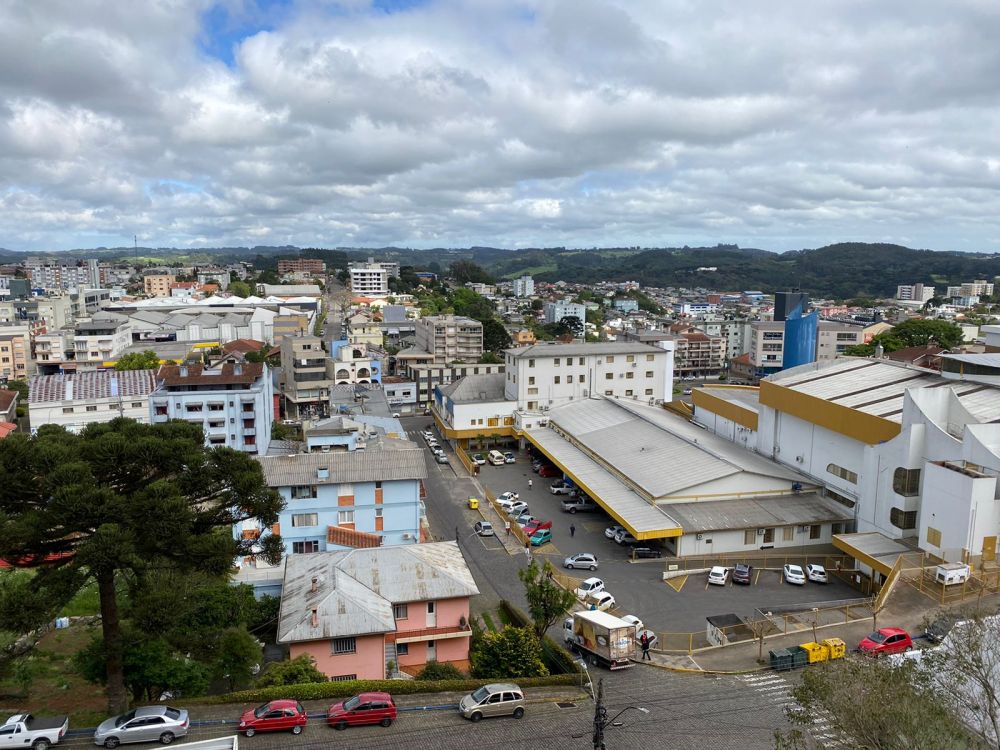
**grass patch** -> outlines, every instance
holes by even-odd
[[[59,613],[58,616],[65,617],[95,615],[100,613],[99,591],[96,582],[91,582],[82,588],[76,594]]]

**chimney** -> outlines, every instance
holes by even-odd
[[[316,607],[311,610],[311,626],[314,628],[318,628],[319,625],[318,610]]]
[[[881,343],[877,343],[874,350],[874,358],[878,359],[882,359],[884,356],[884,348]]]
[[[313,593],[317,592],[318,588],[319,578],[315,576],[311,578],[311,592]]]

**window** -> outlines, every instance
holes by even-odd
[[[625,391],[625,395],[628,397],[630,397],[634,395],[633,390],[630,389]]]
[[[612,380],[613,378],[613,373],[608,372],[608,373],[605,374],[606,380]]]
[[[383,507],[377,507],[375,510],[375,517],[378,518],[382,518],[383,516]]]
[[[396,620],[404,620],[408,618],[408,605],[404,604],[397,604],[393,606],[393,615]]]
[[[573,382],[573,375],[568,375],[567,378],[567,384],[572,384]]]
[[[396,653],[401,656],[408,655],[408,651],[409,643],[396,643]]]
[[[533,359],[529,359],[528,362],[528,367],[530,368],[534,368],[535,366],[535,360]]]
[[[580,376],[579,374],[579,382],[584,384],[586,375],[581,374]]]
[[[529,376],[528,381],[528,385],[534,385],[535,383],[535,377],[533,376]]]
[[[919,495],[920,469],[908,469],[900,467],[895,469],[893,476],[893,491],[900,495],[910,497]]]
[[[832,463],[827,466],[827,472],[845,480],[846,481],[853,484],[857,484],[858,479],[858,475],[854,472]]]
[[[844,530],[844,523],[833,523],[832,526],[832,534],[835,535],[842,534]]]
[[[756,529],[748,529],[744,531],[744,545],[756,545]]]
[[[941,531],[928,526],[926,534],[926,538],[927,544],[937,547],[941,547]]]
[[[633,355],[627,355],[626,357],[626,361],[630,363],[635,361],[635,356]]]
[[[335,655],[342,654],[356,653],[356,639],[353,637],[346,637],[344,638],[336,638],[331,641],[331,653]]]
[[[539,388],[536,387],[532,388],[528,388],[528,394],[529,396],[533,396],[538,395],[538,389]]]
[[[140,402],[132,402],[131,405],[132,408],[140,408],[142,407],[142,403]]]
[[[654,377],[654,371],[647,371],[645,372],[645,376],[646,378],[650,378]]]
[[[554,384],[558,385],[559,383],[560,385],[561,380],[560,376],[554,376]]]
[[[382,481],[378,480],[376,481],[375,482],[375,489],[378,490],[382,489]]]
[[[614,361],[614,356],[612,355],[607,355],[606,358],[606,363],[613,363]]]
[[[604,395],[607,396],[611,396],[613,393],[614,392],[610,389],[608,389],[604,391]]]
[[[192,413],[196,413],[201,412],[203,408],[203,404],[187,404],[185,408],[187,412]]]
[[[292,550],[294,554],[299,554],[314,553],[319,551],[319,542],[315,540],[308,541],[298,541],[292,543]]]
[[[554,365],[555,367],[559,367],[561,365],[561,361],[559,358],[555,358],[554,361]]]
[[[634,374],[632,371],[628,371],[626,374],[626,379],[634,379]]]
[[[578,365],[582,365],[581,366],[585,364],[585,361],[583,357],[579,357],[578,360]]]
[[[65,414],[70,414],[74,413],[74,408],[72,407],[66,407],[62,408],[62,413]]]
[[[333,676],[329,678],[329,682],[342,682],[355,681],[357,678],[357,674],[348,674],[344,675]]]
[[[782,527],[782,542],[794,542],[794,527],[788,526],[790,527]]]
[[[86,411],[89,412],[96,412],[97,410],[97,406],[95,405],[87,405],[86,407]]]
[[[654,361],[654,356],[656,355],[651,354],[647,354],[646,357],[646,362],[650,362]]]
[[[653,389],[651,388],[647,388],[644,392],[645,395],[649,396],[653,395]]]
[[[822,529],[821,525],[811,525],[809,532],[809,538],[812,540],[819,539],[821,536]]]
[[[338,525],[350,524],[354,524],[354,511],[338,511]]]
[[[890,523],[899,529],[910,530],[916,528],[917,515],[917,511],[904,511],[896,507],[890,509]]]
[[[318,526],[318,513],[308,513],[306,514],[292,514],[292,527],[301,527]]]
[[[317,497],[317,490],[316,486],[308,485],[306,486],[293,486],[291,490],[291,495],[292,499],[313,499]]]

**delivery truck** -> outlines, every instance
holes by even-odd
[[[595,666],[600,664],[614,670],[631,667],[635,646],[635,625],[603,611],[593,610],[576,611],[564,623],[564,639],[571,649],[582,656]]]

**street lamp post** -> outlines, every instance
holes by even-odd
[[[594,750],[607,750],[604,741],[604,732],[607,726],[621,726],[621,723],[616,723],[616,719],[629,710],[637,710],[645,714],[650,713],[648,708],[630,705],[625,707],[609,720],[607,717],[607,710],[603,704],[603,680],[599,680],[596,700],[593,736],[593,746]]]

